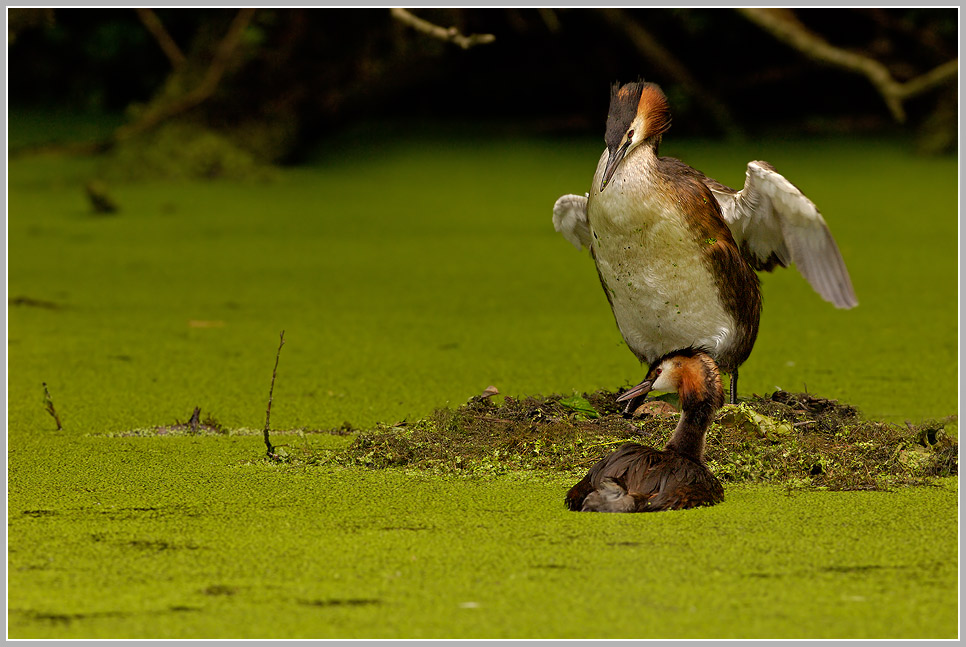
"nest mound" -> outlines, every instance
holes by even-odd
[[[477,396],[456,409],[439,409],[427,418],[384,425],[358,433],[349,447],[328,457],[338,463],[376,468],[405,467],[472,474],[490,474],[521,470],[550,470],[581,473],[625,441],[663,447],[680,416],[673,409],[674,396],[650,402],[632,417],[624,416],[613,392],[600,391],[584,395],[516,398],[508,397],[496,405],[489,395]],[[797,487],[821,487],[838,490],[883,489],[898,485],[921,485],[958,472],[957,422],[955,417],[905,426],[862,419],[858,410],[850,405],[804,393],[776,392],[722,408],[708,433],[706,459],[711,470],[724,482],[742,483],[771,482]]]

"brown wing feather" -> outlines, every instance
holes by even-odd
[[[581,481],[571,488],[565,500],[568,509],[576,511],[627,512],[642,512],[689,508],[704,505],[712,505],[723,500],[723,489],[717,478],[703,465],[669,450],[663,451],[633,443],[626,443],[593,466]]]
[[[688,219],[689,228],[702,246],[705,260],[719,290],[720,297],[727,310],[735,314],[737,340],[730,347],[728,354],[714,357],[720,368],[727,373],[732,372],[746,360],[752,351],[757,335],[761,309],[760,280],[748,262],[748,256],[740,251],[732,232],[722,214],[721,208],[710,187],[713,184],[735,193],[676,158],[662,156],[659,160],[661,172],[674,180],[675,195],[684,203],[682,211]]]
[[[583,479],[570,489],[565,499],[568,509],[576,511],[581,510],[584,501],[588,495],[598,489],[605,479],[615,479],[623,482],[625,475],[633,465],[650,465],[660,460],[661,451],[635,443],[626,443],[591,467]]]

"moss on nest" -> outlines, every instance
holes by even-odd
[[[721,409],[708,434],[706,459],[713,472],[725,483],[781,483],[793,487],[820,487],[835,490],[886,489],[893,486],[929,484],[934,477],[956,475],[958,467],[955,418],[903,426],[862,419],[855,407],[805,394],[780,391]],[[404,467],[479,474],[524,470],[584,471],[622,442],[631,441],[662,447],[679,419],[676,414],[631,418],[622,416],[614,394],[600,391],[576,399],[557,396],[518,399],[507,397],[500,405],[480,396],[455,409],[439,409],[426,419],[381,426],[359,433],[348,449],[325,457],[338,463],[376,468]],[[599,415],[595,418],[586,405]]]

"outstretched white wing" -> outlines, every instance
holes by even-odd
[[[771,269],[775,263],[785,266],[792,262],[821,297],[839,308],[851,308],[858,304],[846,267],[836,243],[816,206],[767,162],[753,161],[748,164],[745,184],[742,190],[737,192],[713,181],[708,185],[720,204],[722,213],[739,247],[755,269]]]
[[[553,223],[556,231],[560,233],[579,250],[583,247],[591,248],[591,234],[587,216],[587,197],[569,194],[561,197],[556,201],[553,210]]]

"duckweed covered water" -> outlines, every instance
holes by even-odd
[[[728,486],[725,502],[712,508],[655,515],[592,515],[567,512],[561,501],[570,481],[546,472],[474,479],[395,470],[312,468],[292,470],[254,459],[246,438],[101,439],[63,444],[62,452],[47,456],[52,469],[20,475],[10,497],[9,629],[11,637],[298,638],[594,638],[771,638],[921,638],[954,637],[956,630],[956,479],[932,488],[904,488],[891,492],[785,492],[773,487]]]
[[[570,476],[541,471],[464,478],[412,471],[270,464],[258,436],[123,437],[127,431],[174,424],[199,407],[229,429],[261,428],[279,331],[286,330],[272,412],[272,429],[363,428],[426,416],[438,407],[458,405],[493,383],[509,396],[610,390],[637,382],[644,373],[620,340],[591,264],[553,231],[549,211],[558,194],[585,191],[601,146],[596,142],[495,141],[383,146],[377,159],[337,149],[310,168],[285,170],[271,183],[150,183],[110,186],[118,214],[93,216],[82,189],[95,171],[91,162],[43,156],[12,160],[9,172],[8,430],[9,637],[956,637],[957,600],[956,480],[886,492],[785,492],[782,487],[731,485],[720,507],[665,515],[578,515],[562,508]],[[765,309],[758,344],[742,371],[742,394],[803,390],[856,405],[867,418],[914,422],[956,414],[956,160],[910,158],[898,143],[822,141],[738,147],[697,143],[665,148],[723,181],[739,185],[747,159],[769,159],[819,205],[838,239],[861,305],[844,313],[821,301],[793,269],[764,277]],[[314,451],[343,451],[352,438],[305,433],[276,442]],[[59,433],[43,405],[46,382],[64,427]]]

